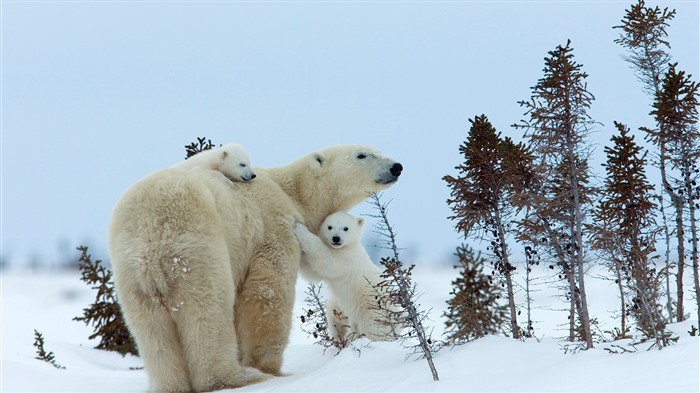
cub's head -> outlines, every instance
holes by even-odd
[[[352,243],[359,242],[364,222],[364,218],[357,218],[345,212],[337,212],[330,215],[324,220],[319,229],[319,236],[327,246],[337,249]]]
[[[240,145],[236,144],[228,144],[217,149],[217,169],[230,179],[233,181],[239,181],[246,182],[253,179],[257,176],[252,169],[249,155],[245,149]]]
[[[389,157],[384,155],[376,149],[368,146],[358,145],[339,145],[324,149],[308,155],[304,159],[310,168],[307,174],[315,180],[306,184],[314,183],[318,187],[313,191],[328,198],[333,198],[336,202],[336,210],[347,210],[365,200],[370,193],[381,191],[388,188],[398,181],[404,166]]]

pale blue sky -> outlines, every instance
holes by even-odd
[[[468,133],[468,118],[485,113],[498,130],[519,140],[522,133],[509,127],[524,116],[516,101],[527,99],[542,70],[547,52],[571,38],[575,57],[589,75],[588,88],[596,96],[590,115],[602,124],[593,135],[599,161],[613,130],[613,119],[635,128],[652,125],[648,98],[626,63],[620,59],[622,48],[612,42],[629,1],[605,1],[295,2],[53,1],[2,1],[2,255],[13,265],[36,259],[55,264],[80,243],[91,247],[95,257],[106,257],[106,232],[112,208],[125,188],[154,170],[171,165],[184,158],[184,145],[203,135],[218,144],[234,142],[247,146],[255,166],[281,166],[307,153],[333,144],[356,143],[372,145],[405,164],[402,179],[384,195],[393,200],[389,212],[408,262],[445,261],[462,240],[447,217],[449,190],[441,178],[463,160],[457,149]],[[698,79],[699,16],[698,1],[646,2],[678,9],[669,29],[673,60]],[[367,204],[352,211],[357,214],[373,212]]]

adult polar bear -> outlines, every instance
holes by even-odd
[[[135,339],[149,376],[150,388],[155,391],[208,391],[245,385],[266,378],[264,373],[279,375],[291,324],[295,282],[302,254],[293,230],[294,222],[302,222],[315,230],[330,213],[348,210],[366,199],[369,193],[386,189],[399,179],[403,166],[370,147],[357,145],[343,145],[328,148],[308,155],[286,166],[266,169],[256,168],[257,176],[253,182],[233,185],[219,171],[201,170],[164,169],[144,178],[124,192],[114,209],[109,232],[109,249],[114,271],[115,286],[126,322]]]

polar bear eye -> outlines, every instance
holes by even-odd
[[[332,226],[328,226],[328,230],[332,230]]]
[[[362,153],[360,153],[357,155],[357,159],[365,159],[367,157],[366,154]]]
[[[244,163],[240,163],[241,168],[242,167],[246,167],[247,165]]]
[[[343,231],[344,230],[346,232],[349,230],[348,227],[344,227]]]

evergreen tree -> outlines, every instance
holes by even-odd
[[[507,293],[511,332],[514,338],[520,337],[521,331],[517,323],[517,311],[514,296],[514,289],[512,275],[516,268],[510,261],[510,252],[506,239],[515,209],[511,201],[514,190],[527,176],[528,162],[532,159],[522,144],[516,144],[509,138],[502,138],[488,120],[486,116],[482,115],[470,120],[471,126],[467,139],[459,148],[465,159],[464,163],[456,167],[459,172],[459,177],[446,176],[443,178],[451,188],[451,198],[447,201],[455,214],[449,218],[457,221],[455,228],[466,236],[472,236],[489,241],[495,268],[504,279]]]
[[[688,214],[691,249],[690,256],[693,268],[696,299],[698,299],[698,316],[700,320],[700,285],[698,275],[698,232],[696,212],[698,208],[696,200],[700,199],[698,184],[699,179],[698,168],[700,161],[700,132],[698,128],[698,83],[691,80],[691,76],[682,71],[676,71],[677,64],[671,64],[663,80],[662,88],[655,98],[654,109],[651,113],[656,119],[667,141],[669,165],[680,174],[676,180],[677,187],[669,186],[668,192],[672,194],[677,205],[676,211],[677,233],[679,248],[678,284],[679,302],[678,309],[682,310],[681,298],[683,293],[682,282],[682,274],[685,264],[685,235],[686,231],[683,213]],[[684,315],[679,314],[677,319],[682,320]]]
[[[610,260],[620,292],[622,312],[620,333],[624,336],[627,332],[626,319],[628,313],[634,315],[640,330],[660,348],[667,345],[666,323],[660,312],[661,308],[658,303],[659,290],[652,255],[655,249],[657,231],[654,219],[655,204],[652,199],[653,186],[647,182],[644,168],[646,164],[646,153],[642,154],[642,148],[636,144],[625,125],[615,122],[619,134],[612,137],[613,146],[605,148],[607,162],[603,165],[606,169],[607,175],[605,182],[604,195],[594,213],[595,225],[592,225],[593,248],[604,251]],[[628,288],[632,298],[625,295],[624,287]],[[631,304],[629,311],[626,304],[629,300]]]
[[[525,116],[529,117],[513,127],[526,129],[525,135],[537,159],[535,175],[530,182],[529,192],[536,195],[526,198],[518,198],[521,203],[527,203],[530,210],[527,218],[522,222],[520,239],[528,239],[532,242],[541,239],[539,243],[556,262],[568,283],[570,300],[570,340],[574,339],[576,330],[583,332],[582,339],[589,349],[593,347],[590,316],[588,310],[585,282],[585,249],[583,241],[584,228],[595,189],[588,184],[588,169],[587,161],[590,154],[590,145],[586,143],[586,138],[595,122],[587,115],[594,97],[587,89],[585,80],[588,76],[574,60],[570,40],[565,46],[559,46],[545,58],[544,77],[533,87],[530,100],[518,102],[526,109]],[[574,311],[578,314],[579,329],[575,329]]]
[[[675,10],[661,9],[657,6],[653,8],[646,6],[644,0],[640,0],[632,5],[619,25],[612,28],[621,30],[620,37],[614,41],[627,49],[629,55],[623,55],[623,59],[629,62],[636,75],[643,85],[643,90],[655,98],[661,90],[661,79],[671,58],[667,51],[670,47],[666,29],[671,21],[675,16]],[[659,208],[661,219],[660,226],[664,232],[665,248],[667,310],[669,315],[669,321],[673,322],[673,308],[671,298],[671,288],[668,273],[670,269],[671,235],[665,209],[664,193],[668,196],[677,215],[683,213],[678,211],[680,204],[677,196],[671,191],[668,180],[666,134],[660,124],[658,129],[641,128],[647,132],[647,138],[658,148],[657,163],[660,170],[662,187],[663,191],[658,192]],[[677,313],[681,321],[683,317],[683,298],[682,291],[683,273],[681,269],[677,277],[678,291]]]
[[[668,35],[666,29],[671,21],[675,16],[676,11],[665,8],[661,10],[658,6],[653,8],[645,6],[645,0],[640,0],[627,10],[625,16],[621,21],[622,25],[614,26],[613,29],[622,29],[619,38],[613,41],[629,50],[629,55],[623,55],[623,59],[631,64],[639,80],[643,83],[645,91],[654,96],[658,93],[660,87],[661,79],[666,67],[670,60],[670,56],[666,50],[670,48],[670,43],[665,39]]]
[[[447,301],[448,309],[443,315],[446,319],[446,325],[447,342],[457,344],[500,332],[507,318],[507,308],[499,303],[502,292],[501,288],[493,283],[493,277],[485,275],[483,272],[485,261],[480,254],[475,255],[473,249],[465,245],[461,245],[457,249],[455,254],[459,259],[460,266],[454,266],[460,269],[460,275],[452,283],[451,298]]]
[[[94,332],[88,339],[100,338],[100,343],[94,348],[112,351],[116,351],[123,355],[129,354],[138,355],[136,343],[130,334],[122,315],[112,280],[112,272],[103,266],[100,260],[92,261],[87,247],[81,246],[77,248],[81,253],[80,262],[81,280],[97,290],[95,302],[83,310],[83,316],[73,318],[73,320],[83,322],[94,327]]]
[[[372,193],[370,197],[370,201],[379,213],[373,217],[379,220],[375,227],[376,232],[385,239],[386,247],[391,251],[393,256],[381,259],[380,264],[385,268],[381,276],[383,281],[373,286],[377,292],[386,295],[378,298],[374,311],[378,311],[382,315],[375,322],[389,326],[395,339],[401,341],[404,346],[412,350],[412,354],[417,354],[427,360],[434,381],[439,381],[439,376],[433,360],[433,355],[440,349],[432,340],[423,323],[428,317],[428,312],[422,310],[417,300],[420,296],[412,279],[413,264],[406,268],[400,260],[396,238],[396,233],[388,218],[388,203],[382,202],[380,194]],[[417,343],[407,346],[407,342],[417,339]]]

